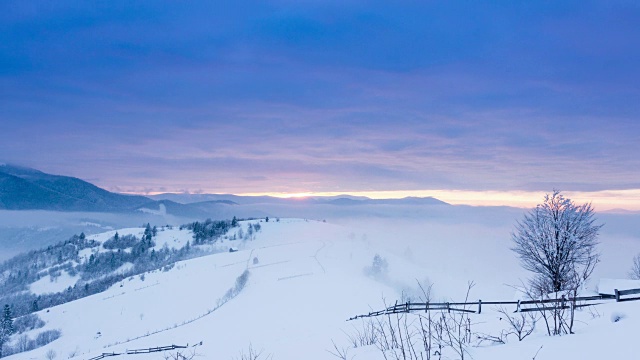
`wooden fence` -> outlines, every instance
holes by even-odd
[[[89,360],[100,360],[106,358],[104,357],[118,356],[123,354],[117,353],[102,353],[101,355],[88,359]]]
[[[157,347],[142,349],[127,350],[125,353],[129,355],[134,354],[144,354],[149,353],[166,351],[178,349],[183,349],[188,347],[186,346],[171,345],[169,346]]]
[[[640,298],[626,298],[622,299],[621,296],[631,295],[640,294],[640,289],[636,289],[622,290],[615,289],[614,291],[615,295],[614,295],[617,302],[624,301],[629,301],[640,300]]]
[[[109,357],[124,355],[146,354],[151,353],[167,351],[178,349],[184,349],[188,348],[188,345],[184,346],[178,345],[171,345],[167,346],[138,349],[126,350],[126,353],[114,353],[116,352],[108,353],[103,353],[95,357],[88,359],[89,360],[100,360]],[[202,341],[193,345],[194,346],[202,345]]]
[[[563,296],[558,298],[538,300],[498,301],[485,301],[479,300],[475,302],[447,302],[441,303],[429,302],[425,303],[407,302],[393,305],[383,310],[370,312],[368,314],[358,315],[347,320],[350,321],[362,318],[393,314],[415,312],[440,311],[445,311],[450,312],[455,311],[481,314],[483,305],[516,305],[516,312],[541,311],[559,309],[569,309],[574,303],[576,308],[600,304],[604,300],[616,300],[616,302],[640,300],[640,297],[622,297],[629,295],[640,294],[640,289],[619,290],[615,289],[615,295],[603,294],[592,296],[569,298]],[[522,307],[528,305],[535,305],[535,307]]]

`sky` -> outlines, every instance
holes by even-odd
[[[612,195],[623,209],[640,209],[640,5],[634,1],[393,1],[188,1],[18,1],[0,1],[0,161],[32,167],[46,172],[79,177],[112,191],[144,194],[166,192],[260,194],[326,194],[337,193],[402,195],[485,196],[504,204],[546,192],[558,189],[593,198]]]

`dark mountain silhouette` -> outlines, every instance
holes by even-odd
[[[322,204],[338,206],[369,205],[442,205],[446,203],[432,197],[409,197],[401,199],[374,199],[344,195],[329,197],[281,198],[266,196],[242,196],[227,194],[164,194],[148,197],[136,195],[125,195],[110,192],[78,178],[48,174],[34,169],[10,165],[0,165],[0,209],[13,210],[40,210],[106,212],[124,212],[135,211],[193,217],[226,214],[236,205],[315,205]]]
[[[116,212],[120,212],[133,210],[143,205],[154,201],[144,196],[126,195],[109,192],[85,181],[72,177],[52,175],[33,169],[10,165],[0,165],[0,209],[15,210],[44,210],[67,211]]]

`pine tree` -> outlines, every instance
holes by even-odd
[[[147,239],[145,240],[150,241],[153,235],[152,232],[152,230],[149,223],[147,223],[145,228],[144,235],[144,239]]]
[[[2,348],[5,343],[8,342],[9,338],[14,332],[12,315],[11,314],[11,309],[9,305],[5,305],[3,315],[0,321],[0,357],[2,357]]]
[[[372,265],[371,269],[373,275],[377,276],[386,274],[388,269],[388,265],[387,261],[378,254],[375,254]]]

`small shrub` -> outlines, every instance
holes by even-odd
[[[50,349],[46,352],[45,357],[47,360],[51,360],[55,359],[57,354],[56,353],[53,349]]]
[[[22,335],[18,338],[13,346],[9,346],[6,344],[3,346],[1,356],[7,356],[32,350],[41,347],[50,343],[57,339],[61,336],[61,331],[56,329],[57,330],[48,330],[40,333],[35,339],[31,339],[26,335]],[[47,357],[47,359],[51,359],[55,358],[55,351],[54,353],[54,357],[51,358]]]
[[[61,331],[57,329],[53,329],[55,330],[49,330],[39,333],[35,340],[36,342],[37,347],[40,347],[52,342],[57,339],[61,337]]]
[[[13,325],[15,333],[20,334],[32,330],[36,329],[41,328],[45,325],[44,321],[38,317],[38,315],[32,313],[32,314],[25,315],[14,320]]]

